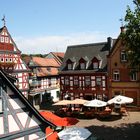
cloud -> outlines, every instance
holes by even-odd
[[[102,42],[107,41],[107,37],[108,37],[105,33],[97,32],[82,32],[78,33],[74,33],[69,35],[64,36],[64,35],[51,36],[47,36],[31,37],[27,38],[23,37],[16,37],[14,38],[15,42],[17,44],[19,51],[20,49],[22,53],[29,54],[46,54],[50,52],[65,52],[67,48],[67,46],[81,44],[86,44],[91,43]]]

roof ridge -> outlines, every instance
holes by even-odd
[[[98,43],[94,43],[82,44],[72,45],[68,46],[68,48],[79,47],[91,46],[96,45],[100,45],[108,43],[106,42],[96,42]]]

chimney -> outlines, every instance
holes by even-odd
[[[125,27],[123,26],[120,27],[121,32],[122,34],[125,30]]]
[[[113,43],[113,39],[110,37],[107,38],[107,43],[110,51],[111,47],[112,49]]]

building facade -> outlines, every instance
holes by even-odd
[[[112,48],[108,56],[108,84],[109,94],[109,98],[111,98],[116,95],[122,95],[130,97],[134,99],[134,102],[130,105],[139,106],[140,104],[140,73],[135,69],[130,67],[129,64],[126,53],[126,48],[124,42],[122,41],[120,36],[119,36]]]
[[[0,68],[4,70],[6,72],[17,78],[16,84],[18,87],[27,98],[27,96],[29,88],[28,80],[29,76],[29,70],[25,63],[22,61],[21,57],[21,53],[19,49],[17,47],[14,41],[8,31],[6,26],[3,26],[0,30]]]
[[[60,84],[61,98],[64,99],[68,99],[83,98],[89,100],[96,98],[103,100],[107,100],[108,95],[107,72],[107,56],[111,47],[112,43],[109,37],[107,42],[96,43],[92,44],[87,44],[71,46],[67,47],[67,50],[64,57],[63,63],[62,65],[59,73],[60,77]]]
[[[40,114],[29,102],[21,92],[13,83],[13,80],[15,79],[10,79],[4,72],[0,70],[0,139],[5,140],[25,140],[23,139],[30,140],[34,140],[32,139],[41,140],[45,140],[47,135],[49,135],[49,133],[46,134],[46,128],[51,127],[51,128],[55,128],[56,126],[51,123],[50,122],[45,120]]]
[[[59,100],[60,90],[60,85],[58,71],[60,67],[60,63],[53,58],[54,57],[49,58],[35,57],[31,57],[29,64],[30,65],[28,65],[32,72],[30,75],[29,81],[30,85],[30,90],[29,95],[28,97],[30,101],[31,101],[33,105],[37,106],[42,104],[46,104],[47,102],[52,100],[54,102]]]

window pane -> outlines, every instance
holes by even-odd
[[[98,69],[98,64],[99,63],[95,62],[93,64],[93,69]]]
[[[101,77],[96,77],[96,85],[100,86],[101,84]]]
[[[67,75],[65,78],[65,85],[69,85],[69,77]]]
[[[72,64],[68,64],[68,70],[72,70]]]
[[[119,71],[117,71],[117,70],[113,72],[113,78],[115,81],[119,81],[120,80],[120,76]]]
[[[85,69],[85,63],[81,63],[80,65],[82,70]]]
[[[91,82],[90,80],[90,76],[85,76],[85,86],[89,86]]]
[[[134,81],[138,80],[137,79],[137,72],[132,72],[131,76],[131,80]]]
[[[78,85],[78,76],[74,76],[74,85]]]
[[[124,52],[123,50],[121,53],[121,61],[127,61],[126,54],[125,50]]]

